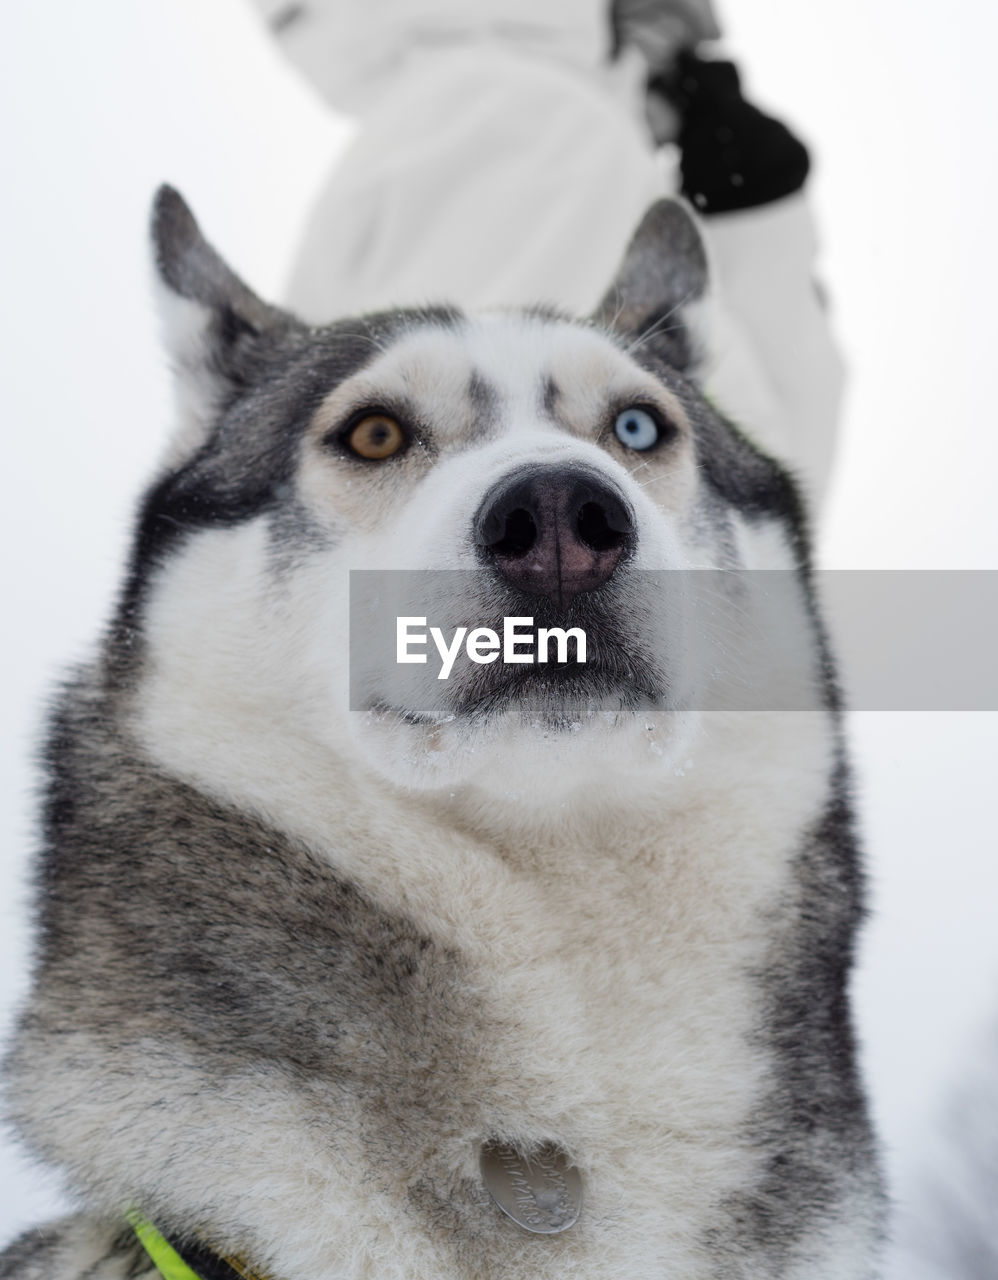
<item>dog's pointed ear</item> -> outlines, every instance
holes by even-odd
[[[176,190],[166,184],[158,189],[153,205],[151,225],[158,303],[164,339],[173,365],[180,421],[170,452],[174,461],[201,445],[213,425],[218,409],[244,374],[247,345],[267,331],[290,322],[288,314],[263,302],[241,281],[206,240],[186,203]]]
[[[593,316],[596,322],[624,337],[658,342],[670,364],[684,371],[694,372],[703,355],[697,305],[707,300],[709,277],[707,252],[694,213],[679,200],[668,198],[657,201],[647,210],[631,240],[615,278]]]

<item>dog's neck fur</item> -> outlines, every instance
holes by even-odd
[[[405,990],[405,1026],[372,1048],[360,1026],[338,1028],[328,1065],[321,1045],[338,1018],[335,1002],[302,1038],[302,1020],[316,1018],[289,988],[282,1017],[255,1030],[258,1058],[228,1102],[217,1091],[232,1066],[184,1031],[171,1073],[195,1072],[201,1083],[168,1134],[152,1106],[161,1086],[109,1088],[101,1044],[80,1034],[73,1049],[82,1104],[74,1127],[53,1132],[47,1115],[32,1114],[31,1095],[48,1096],[38,1075],[20,1095],[26,1124],[49,1155],[74,1168],[88,1195],[110,1208],[138,1194],[181,1230],[198,1227],[217,1247],[246,1252],[278,1276],[333,1275],[311,1224],[334,1212],[362,1218],[371,1210],[370,1178],[399,1214],[448,1222],[469,1275],[574,1274],[577,1266],[648,1271],[649,1259],[664,1251],[680,1274],[699,1274],[706,1235],[739,1206],[769,1157],[750,1127],[766,1111],[778,1064],[763,1045],[755,1058],[745,1051],[765,1019],[754,974],[772,963],[798,927],[795,866],[834,806],[834,744],[826,717],[793,713],[767,718],[765,735],[753,716],[707,718],[684,779],[664,777],[661,794],[636,806],[570,807],[513,831],[493,800],[455,795],[448,830],[427,797],[391,790],[358,767],[309,773],[305,751],[281,771],[261,752],[252,771],[242,749],[237,770],[224,742],[185,741],[178,756],[188,781],[179,781],[162,744],[155,762],[120,720],[95,759],[89,732],[65,788],[79,793],[81,781],[126,793],[142,807],[157,859],[175,873],[156,887],[167,928],[185,929],[176,911],[198,878],[211,885],[212,914],[237,928],[241,911],[251,938],[274,909],[276,953],[240,960],[243,982],[265,981],[274,964],[302,965],[302,928],[325,927],[351,955],[382,954],[389,989]],[[525,1146],[553,1139],[584,1169],[591,1199],[617,1226],[585,1221],[559,1241],[524,1239],[489,1215],[474,1165],[476,1143],[496,1134]],[[335,1162],[322,1158],[324,1124],[359,1123],[335,1103],[344,1077],[359,1083],[360,1125],[405,1123],[408,1138],[376,1175],[369,1161],[370,1133],[355,1135],[364,1191],[344,1182],[343,1129]],[[92,854],[101,842],[104,805],[82,805],[60,832],[63,878],[72,873],[64,851]],[[260,1087],[253,1156],[233,1157],[232,1187],[216,1174]],[[432,1274],[439,1243],[416,1228],[408,1243],[408,1275]],[[145,850],[115,872],[114,894],[147,894]],[[440,982],[477,994],[442,1023],[422,1002],[443,998]],[[96,714],[101,696],[81,690],[64,725],[67,742]],[[201,1179],[218,1216],[193,1225],[183,1216]],[[201,1171],[184,1135],[192,1122],[212,1141],[212,1166]],[[127,1126],[128,1150],[84,1137],[89,1127]],[[272,1076],[294,1062],[308,1084],[305,1094],[286,1094]],[[383,1089],[419,1091],[420,1140],[401,1096],[390,1106]],[[725,769],[761,739],[768,744],[750,774]],[[120,1070],[141,1074],[142,1039],[118,1054]],[[272,824],[268,832],[240,815],[254,809]],[[784,786],[790,761],[807,785]],[[48,989],[58,991],[60,962],[53,959]],[[425,1043],[418,1028],[425,1016],[437,1042]],[[425,1056],[428,1076],[413,1066],[413,1054]],[[160,1151],[161,1169],[149,1166],[148,1150]]]

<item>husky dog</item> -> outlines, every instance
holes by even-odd
[[[847,985],[863,894],[831,665],[810,584],[806,530],[793,482],[714,410],[699,388],[696,322],[708,285],[703,243],[685,207],[665,200],[646,214],[599,314],[583,323],[540,310],[467,316],[446,308],[376,314],[315,329],[256,298],[208,245],[178,193],[164,187],[154,206],[153,239],[180,405],[176,437],[141,505],[128,575],[98,658],[64,687],[50,728],[35,982],[7,1062],[8,1111],[27,1146],[66,1177],[80,1213],[25,1235],[0,1258],[6,1280],[253,1276],[282,1280],[708,1280],[860,1280],[876,1275],[883,1214],[878,1165],[854,1058]],[[403,581],[406,611],[452,628],[521,615],[588,635],[586,664],[561,653],[547,667],[464,660],[447,681],[427,662],[407,684],[374,663],[364,626],[350,641],[352,570]],[[743,571],[777,570],[788,588],[780,633],[763,642]],[[673,627],[688,592],[676,570],[707,575],[724,625]],[[734,689],[766,692],[750,707],[727,700]],[[432,579],[421,609],[411,583]]]

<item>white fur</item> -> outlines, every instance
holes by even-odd
[[[332,549],[301,556],[274,582],[265,517],[189,539],[158,575],[149,608],[150,671],[134,701],[134,728],[151,755],[170,770],[303,841],[384,907],[404,914],[466,959],[506,1038],[489,1047],[488,1071],[504,1084],[509,1134],[550,1138],[566,1146],[588,1177],[586,1210],[578,1227],[555,1240],[510,1236],[503,1277],[691,1278],[707,1275],[704,1207],[753,1183],[760,1155],[734,1141],[762,1097],[771,1063],[749,1038],[758,1013],[752,977],[770,941],[764,914],[789,886],[789,861],[826,796],[834,743],[826,713],[713,712],[594,719],[572,734],[544,734],[506,720],[481,733],[456,723],[421,729],[346,711],[346,573],[356,567],[470,567],[454,549],[486,490],[515,463],[583,459],[620,483],[637,512],[642,567],[705,567],[721,563],[690,519],[698,481],[689,450],[648,484],[636,455],[636,477],[592,442],[540,418],[535,387],[552,370],[574,389],[575,412],[583,416],[610,384],[651,395],[651,379],[595,332],[493,316],[459,332],[416,333],[333,393],[342,404],[374,387],[415,386],[422,371],[457,370],[426,382],[443,419],[473,366],[502,389],[502,420],[495,440],[445,458],[410,492],[387,501],[377,521],[343,532],[342,510],[322,511],[329,465],[306,452],[298,490],[341,539]],[[122,1054],[122,1077],[149,1100],[97,1180],[110,1205],[143,1184],[150,1147],[181,1163],[191,1141],[214,1150],[210,1174],[192,1161],[183,1197],[204,1204],[220,1237],[254,1223],[253,1255],[279,1275],[311,1280],[440,1280],[448,1263],[434,1238],[396,1229],[407,1178],[419,1172],[404,1165],[361,1187],[351,1173],[364,1164],[359,1135],[342,1132],[332,1151],[310,1113],[322,1100],[299,1096],[275,1072],[232,1080],[232,1095],[200,1101],[197,1136],[186,1134],[182,1107],[166,1126],[157,1110],[155,1048],[137,1043]],[[96,1079],[101,1054],[80,1041],[67,1150],[102,1116],[116,1080]],[[743,565],[788,568],[788,544],[775,526],[741,523],[737,538]],[[816,1239],[800,1279],[853,1280],[865,1273],[841,1241]],[[473,1176],[478,1133],[443,1134],[456,1175]],[[168,1064],[198,1087],[197,1065],[175,1053]]]
[[[161,462],[162,470],[168,470],[180,465],[204,442],[213,424],[222,387],[207,358],[206,332],[214,316],[208,307],[180,295],[167,286],[157,275],[154,280],[154,292],[164,346],[171,356],[174,375],[175,424]]]

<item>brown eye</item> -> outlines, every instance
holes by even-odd
[[[360,420],[349,432],[346,437],[346,443],[355,454],[369,460],[382,460],[392,456],[400,451],[406,443],[406,436],[399,424],[393,418],[380,414],[373,414]]]

